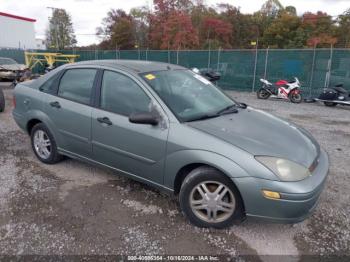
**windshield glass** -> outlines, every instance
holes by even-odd
[[[222,92],[209,81],[203,77],[189,70],[168,70],[164,71],[159,71],[140,74],[143,78],[162,99],[181,122],[198,120],[211,117],[218,116],[219,112],[237,104]]]
[[[7,65],[16,64],[18,63],[14,60],[9,58],[0,58],[0,65]]]

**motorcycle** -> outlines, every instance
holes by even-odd
[[[192,70],[193,72],[202,76],[211,82],[215,83],[215,82],[220,80],[221,76],[222,75],[218,72],[214,71],[211,69],[204,69],[192,68]]]
[[[294,80],[289,82],[285,80],[280,80],[274,84],[270,83],[268,80],[264,79],[260,79],[260,80],[263,84],[263,86],[257,91],[257,95],[258,99],[267,99],[270,97],[282,99],[287,99],[291,101],[293,103],[301,103],[302,101],[302,97],[300,88],[300,84],[299,80],[295,76]]]
[[[319,97],[314,100],[322,102],[326,105],[324,106],[333,107],[339,105],[337,104],[344,105],[350,105],[350,92],[344,89],[342,84],[340,84],[333,87],[324,89],[323,93],[320,94]]]

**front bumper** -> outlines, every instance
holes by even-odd
[[[307,218],[317,205],[319,197],[323,189],[328,174],[329,164],[327,153],[325,151],[321,150],[319,157],[319,162],[317,166],[310,177],[304,180],[296,182],[287,182],[275,181],[251,177],[233,178],[242,196],[247,217],[256,218],[273,222],[286,223],[294,223],[299,222]],[[281,196],[281,199],[268,199],[263,196],[261,190],[264,189],[279,192]]]
[[[23,71],[0,71],[0,78],[2,78],[10,80],[14,80],[21,77],[23,75]]]

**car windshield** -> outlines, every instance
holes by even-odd
[[[142,77],[162,99],[181,122],[201,120],[204,119],[218,116],[223,112],[238,105],[209,81],[203,77],[189,70],[167,70],[154,72],[142,73]]]
[[[0,58],[0,65],[7,65],[16,64],[18,63],[14,60],[9,58]]]

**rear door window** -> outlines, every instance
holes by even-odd
[[[85,104],[89,104],[90,102],[94,81],[97,70],[95,69],[68,69],[64,74],[61,79],[59,86],[58,92],[58,96],[74,101]]]

